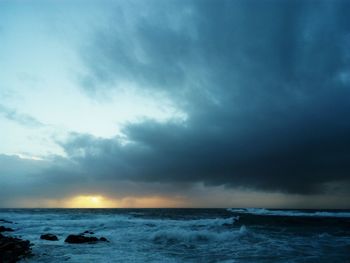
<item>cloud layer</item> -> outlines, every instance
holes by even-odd
[[[326,194],[339,195],[343,203],[350,200],[350,123],[347,118],[350,113],[350,19],[350,2],[346,1],[212,1],[157,1],[103,2],[106,6],[104,20],[100,24],[91,19],[91,29],[79,52],[84,69],[75,78],[85,94],[102,103],[99,94],[114,94],[127,82],[137,93],[170,101],[176,111],[183,113],[184,118],[171,118],[161,122],[151,118],[125,124],[120,135],[113,138],[103,138],[81,133],[71,133],[68,139],[59,141],[66,157],[51,157],[50,164],[37,170],[37,176],[19,188],[23,193],[34,196],[37,189],[42,189],[42,196],[67,196],[77,192],[104,192],[118,197],[139,195],[186,196],[189,201],[205,194],[205,188],[211,196],[216,191],[223,197],[227,191],[245,191],[301,195],[305,197]],[[40,124],[26,116],[0,107],[0,111],[8,117],[34,126]],[[11,157],[0,156],[0,160]]]
[[[350,24],[347,16],[350,6],[346,1],[291,2],[283,3],[275,1],[206,1],[166,2],[154,1],[138,16],[131,7],[118,8],[107,27],[96,33],[85,57],[89,74],[84,79],[87,89],[98,89],[98,83],[116,83],[124,79],[134,82],[150,92],[164,92],[189,116],[185,123],[160,123],[150,120],[126,126],[123,132],[132,143],[125,146],[119,143],[117,139],[108,140],[76,135],[64,145],[67,152],[74,154],[78,149],[85,154],[76,158],[84,167],[103,177],[112,177],[151,182],[186,183],[203,182],[209,185],[223,185],[306,194],[325,191],[327,184],[337,182],[349,182],[350,166],[349,141],[350,124],[345,118],[350,112],[349,50],[350,38]]]

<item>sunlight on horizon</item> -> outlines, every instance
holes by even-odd
[[[100,195],[80,195],[72,198],[64,202],[64,207],[69,208],[112,208],[119,207],[119,206],[118,202],[114,200],[108,199]]]
[[[184,206],[185,201],[181,198],[174,198],[157,196],[141,197],[126,197],[119,199],[115,199],[107,197],[100,195],[79,195],[64,201],[62,206],[65,208],[147,208],[166,207],[164,208],[173,207],[179,207]]]

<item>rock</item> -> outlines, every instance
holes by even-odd
[[[31,255],[31,245],[29,241],[17,238],[4,236],[0,233],[0,262],[7,263],[11,263],[16,262],[25,257]]]
[[[83,243],[90,243],[99,241],[100,240],[96,237],[85,236],[81,234],[77,235],[69,235],[65,240],[65,242],[70,243],[76,243],[74,244]]]
[[[88,231],[84,231],[83,234],[94,234],[94,232],[92,231],[86,230]]]
[[[9,231],[10,232],[15,231],[13,229],[2,226],[0,226],[0,233],[3,232]]]
[[[58,239],[56,235],[50,234],[44,234],[40,236],[40,240],[41,239],[52,241],[57,241]]]
[[[108,242],[108,240],[104,237],[99,238],[92,236],[85,236],[84,234],[80,234],[78,235],[69,235],[65,240],[66,243],[73,243],[77,244],[82,243],[94,243],[99,241],[102,242]]]

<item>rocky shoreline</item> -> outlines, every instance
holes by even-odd
[[[34,245],[30,241],[22,239],[18,237],[14,237],[2,234],[5,232],[16,232],[12,228],[0,225],[0,263],[14,263],[28,257],[33,256],[31,247]],[[93,243],[102,242],[110,242],[104,237],[99,237],[93,236],[94,232],[88,230],[84,232],[79,234],[72,234],[67,236],[64,242],[66,243],[73,244]],[[45,233],[40,236],[40,239],[46,240],[54,242],[59,240],[57,236],[53,234],[49,233]],[[13,222],[2,219],[0,219],[0,223],[13,224]]]
[[[15,231],[11,228],[3,226],[0,225],[0,262],[7,263],[11,263],[16,262],[23,258],[27,257],[31,255],[31,248],[32,244],[27,240],[24,240],[19,238],[8,236],[3,235],[2,233],[7,232],[13,232]],[[8,224],[12,224],[12,222],[2,219],[0,219],[0,222]]]

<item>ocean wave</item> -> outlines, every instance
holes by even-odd
[[[272,210],[261,208],[252,208],[236,209],[230,208],[226,210],[234,213],[242,213],[258,215],[280,216],[284,216],[305,217],[335,217],[346,218],[350,218],[350,212],[329,212],[325,211],[305,212],[293,210]]]
[[[167,225],[183,227],[203,227],[208,228],[215,227],[219,227],[227,225],[228,226],[232,225],[236,222],[237,222],[239,218],[238,216],[233,216],[235,217],[224,218],[202,219],[183,220],[167,219],[151,219],[133,218],[129,218],[127,219],[129,223],[137,224],[141,224],[149,226],[158,226]]]
[[[185,243],[190,244],[200,242],[204,242],[215,239],[215,233],[208,231],[199,231],[183,229],[173,229],[171,230],[161,230],[154,232],[151,236],[151,240],[152,240],[156,243],[166,244],[179,243]]]
[[[194,245],[202,243],[219,241],[217,242],[232,240],[246,235],[250,233],[244,225],[240,227],[241,228],[217,232],[208,230],[190,230],[182,228],[177,228],[169,230],[161,230],[154,232],[151,236],[151,240],[156,243],[163,244],[175,244]]]
[[[277,256],[281,258],[281,262],[299,262],[305,260],[305,256],[324,262],[347,262],[349,242],[349,218],[324,218],[310,217],[317,212],[258,209],[229,209],[232,213],[222,209],[206,210],[172,210],[164,217],[164,210],[141,210],[136,213],[122,212],[116,209],[115,213],[99,211],[91,212],[84,210],[68,211],[62,210],[48,213],[29,210],[22,210],[17,213],[7,211],[0,213],[0,218],[18,223],[8,226],[17,230],[11,234],[32,241],[34,257],[27,261],[35,263],[42,262],[69,262],[73,263],[86,262],[108,262],[112,261],[129,262],[224,262],[231,263],[235,261],[264,262],[276,261]],[[64,241],[69,234],[77,234],[88,230],[93,231],[97,237],[106,237],[110,242],[104,243],[80,245],[68,245]],[[40,235],[47,232],[57,235],[59,241],[53,242],[40,239]],[[293,216],[303,213],[308,213],[309,218],[284,216],[286,212]],[[255,214],[282,214],[278,212],[283,212],[281,217],[259,216]],[[309,249],[310,244],[318,249]]]

